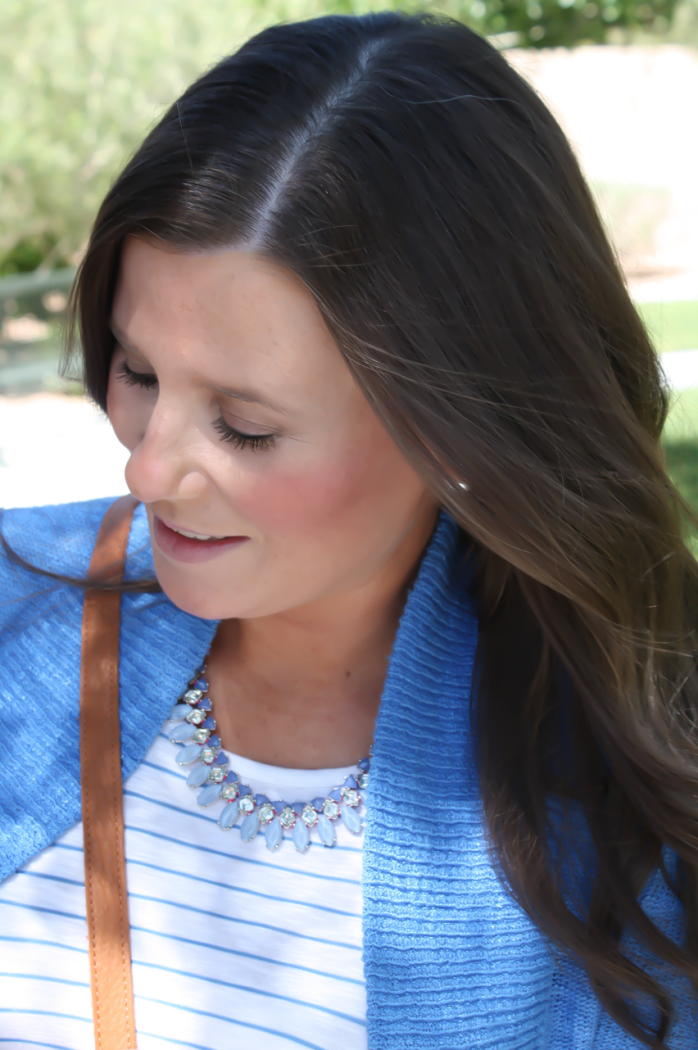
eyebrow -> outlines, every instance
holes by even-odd
[[[252,389],[248,388],[230,388],[208,383],[202,384],[208,389],[227,397],[247,403],[258,404],[282,415],[288,414],[280,406]],[[146,361],[146,357],[135,345],[130,342],[122,331],[110,319],[109,327],[115,339],[125,349]]]

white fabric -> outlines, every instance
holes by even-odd
[[[242,843],[237,827],[223,832],[216,823],[223,802],[202,810],[174,759],[175,747],[161,735],[125,786],[126,852],[138,1050],[187,1047],[197,1050],[291,1050],[366,1050],[365,999],[361,950],[361,907],[362,842],[337,821],[337,845],[332,850],[321,847],[315,834],[310,851],[300,856],[288,840],[273,854],[260,834],[252,843]],[[83,875],[82,824],[77,825],[0,886],[0,1050],[18,1050],[30,1046],[64,1050],[93,1050]],[[254,791],[292,802],[325,794],[353,770],[285,770],[231,756],[231,765]]]

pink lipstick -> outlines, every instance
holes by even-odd
[[[168,525],[154,514],[153,516],[153,538],[156,545],[163,555],[173,560],[185,563],[197,563],[207,561],[230,549],[239,546],[248,540],[248,536],[233,536],[205,539],[198,539],[184,535]]]

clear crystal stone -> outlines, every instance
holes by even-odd
[[[210,729],[198,728],[194,732],[192,738],[195,743],[203,744],[207,742],[210,736]]]
[[[217,783],[221,783],[225,777],[225,771],[223,767],[216,765],[211,767],[208,778],[210,782]]]
[[[343,801],[346,806],[353,807],[358,806],[360,802],[360,795],[356,789],[348,788],[342,788],[341,791]]]
[[[340,808],[337,802],[334,799],[326,798],[323,804],[323,812],[326,817],[331,820],[335,820],[339,816]]]
[[[210,747],[203,747],[201,750],[201,760],[208,765],[213,763],[215,759],[217,754],[217,749]]]
[[[194,725],[200,725],[208,717],[208,713],[200,708],[192,708],[186,716],[186,721]]]
[[[317,824],[318,814],[316,810],[310,805],[306,805],[303,809],[301,815],[301,819],[308,828],[312,828]]]
[[[196,705],[203,696],[203,692],[198,689],[190,689],[185,692],[182,698],[184,702],[192,706]]]
[[[255,802],[251,796],[245,796],[240,799],[240,812],[244,814],[248,814],[254,811],[255,807]]]
[[[275,814],[274,808],[271,803],[267,802],[262,805],[259,811],[260,824],[267,824],[274,818]]]
[[[227,801],[231,801],[237,798],[238,794],[238,783],[226,783],[222,791],[222,798]]]
[[[359,788],[364,790],[368,788],[369,782],[369,774],[365,772],[361,772],[356,778]]]
[[[279,816],[279,821],[284,829],[289,829],[294,826],[296,819],[296,814],[290,806],[286,806]]]

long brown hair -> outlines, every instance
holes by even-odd
[[[134,234],[181,250],[246,245],[284,264],[305,282],[374,409],[476,548],[475,588],[481,624],[474,722],[479,741],[482,796],[495,862],[522,906],[552,940],[584,965],[604,1008],[645,1046],[663,1047],[673,1006],[665,987],[622,948],[625,933],[698,987],[698,677],[697,672],[698,568],[682,537],[687,510],[667,476],[659,441],[668,401],[656,355],[636,314],[577,163],[559,127],[536,94],[485,41],[456,22],[386,13],[359,18],[332,17],[267,29],[192,85],[153,130],[111,189],[99,213],[73,295],[74,323],[82,341],[87,389],[104,408],[112,343],[108,322],[123,239]],[[648,876],[658,865],[685,906],[689,934],[679,946],[646,915],[637,899]],[[594,858],[569,829],[580,821],[552,819],[551,799],[582,817]],[[677,871],[665,864],[664,846],[679,856]]]

